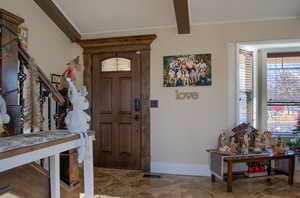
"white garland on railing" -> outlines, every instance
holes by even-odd
[[[34,61],[35,60],[31,58],[29,62],[30,67],[29,65],[28,69],[25,69],[26,79],[24,82],[24,91],[23,89],[25,103],[24,104],[24,132],[30,132],[32,128],[33,131],[38,131],[42,130],[42,119],[43,115],[41,115],[40,106],[39,86],[37,82],[38,80],[38,75],[36,65]]]

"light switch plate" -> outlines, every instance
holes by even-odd
[[[150,103],[150,107],[153,108],[158,108],[159,106],[159,101],[157,100],[151,100]]]

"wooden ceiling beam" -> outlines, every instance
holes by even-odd
[[[176,17],[178,32],[180,34],[190,34],[190,24],[189,11],[188,0],[173,0],[174,2],[175,13]]]
[[[81,40],[81,36],[79,32],[76,29],[69,21],[59,9],[52,0],[34,0],[37,5],[44,11],[59,28],[66,34],[69,39],[73,42],[80,40]]]

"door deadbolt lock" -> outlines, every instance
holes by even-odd
[[[136,121],[139,121],[139,115],[137,113],[134,117],[135,122]]]

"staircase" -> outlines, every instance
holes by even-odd
[[[49,173],[39,165],[35,163],[30,164],[10,170],[0,174],[0,186],[9,186],[11,187],[6,189],[10,191],[21,198],[50,198],[50,190]],[[80,191],[80,185],[72,186],[74,187],[68,185],[61,180],[61,198],[78,198]]]
[[[4,90],[3,94],[8,106],[8,112],[11,117],[11,122],[7,129],[9,135],[15,135],[24,133],[24,111],[25,101],[23,93],[24,89],[24,84],[26,77],[25,70],[34,68],[37,72],[37,79],[40,87],[39,94],[41,116],[47,117],[47,129],[41,126],[41,130],[52,130],[54,114],[53,116],[52,102],[62,106],[65,102],[65,99],[56,88],[52,85],[47,76],[38,65],[34,63],[33,59],[24,49],[20,48],[17,34],[18,26],[25,20],[0,8],[0,85]],[[50,192],[49,173],[47,170],[47,158],[39,163],[33,163],[4,172],[0,174],[0,196],[6,193],[11,192],[21,198],[45,198],[50,197]],[[76,152],[70,150],[70,154],[66,154],[61,158],[62,164],[68,164],[67,168],[62,167],[63,175],[67,175],[61,182],[61,194],[63,198],[79,198],[80,188],[78,167],[76,163]],[[44,104],[48,104],[45,109]],[[43,111],[47,108],[47,112]],[[32,127],[31,131],[35,131]]]
[[[11,187],[9,185],[7,186],[0,187],[0,196],[5,194],[11,191]]]

